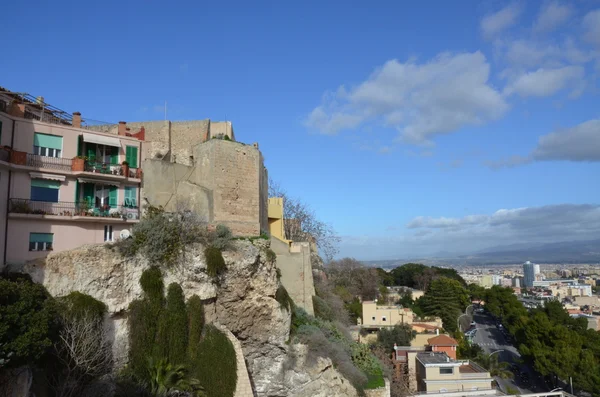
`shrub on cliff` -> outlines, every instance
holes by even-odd
[[[39,361],[52,345],[57,327],[56,316],[56,309],[54,301],[42,285],[33,283],[27,275],[12,275],[5,278],[0,278],[0,368],[18,366],[24,364],[33,364]]]
[[[185,301],[182,288],[178,283],[173,283],[168,286],[166,304],[159,321],[158,339],[163,350],[162,356],[172,365],[176,365],[185,363],[187,358],[188,336],[188,322]]]
[[[223,273],[226,269],[226,265],[220,249],[212,246],[207,246],[204,251],[205,258],[207,265],[207,272],[210,277],[215,277]]]
[[[199,346],[197,356],[191,359],[190,366],[192,375],[199,380],[201,384],[208,396],[233,397],[235,391],[237,380],[237,364],[235,351],[232,344],[224,333],[211,325],[206,325],[204,331],[202,339]]]
[[[188,337],[188,357],[196,357],[198,351],[204,325],[204,311],[202,303],[200,299],[197,295],[193,295],[187,302]]]
[[[295,306],[295,305],[292,299],[283,285],[280,285],[277,290],[276,293],[275,298],[278,302],[282,308],[284,308],[289,311],[291,311]]]

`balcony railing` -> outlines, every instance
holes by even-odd
[[[71,171],[72,167],[72,160],[64,158],[50,157],[32,154],[27,153],[26,165],[28,166],[42,168],[46,168],[59,170],[66,171]]]
[[[118,206],[109,206],[95,207],[91,205],[86,201],[76,202],[54,202],[38,201],[26,199],[9,199],[9,212],[13,213],[39,215],[49,215],[70,217],[79,216],[103,218],[112,218],[126,220],[134,220],[139,219],[139,209],[136,207],[120,205]]]
[[[110,175],[119,175],[123,176],[123,170],[121,166],[122,165],[99,162],[91,160],[86,160],[84,171],[89,172],[98,173]]]

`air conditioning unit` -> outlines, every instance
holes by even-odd
[[[135,213],[131,212],[127,214],[127,218],[130,219],[137,219],[137,217]]]

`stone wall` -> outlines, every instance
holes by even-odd
[[[214,139],[196,146],[193,158],[193,165],[186,165],[147,158],[144,162],[144,185],[141,197],[154,206],[162,205],[168,212],[187,207],[204,217],[208,222],[228,225],[236,235],[258,235],[263,230],[268,230],[267,207],[267,179],[261,153],[256,147],[226,140]]]
[[[292,243],[291,247],[286,243],[276,238],[271,237],[271,247],[277,256],[277,266],[281,274],[281,282],[296,305],[303,308],[309,315],[314,315],[314,311],[312,298],[315,294],[311,264],[310,259],[311,255],[309,243]]]

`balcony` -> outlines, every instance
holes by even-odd
[[[139,220],[139,208],[135,207],[122,205],[110,207],[110,206],[95,207],[90,205],[87,201],[75,202],[55,202],[37,201],[26,199],[9,199],[9,214],[21,214],[26,217],[36,217],[52,219],[56,217],[60,217],[83,221],[119,221],[135,221]]]
[[[66,172],[89,172],[89,173],[140,179],[142,178],[142,170],[139,168],[132,168],[127,165],[112,164],[94,161],[83,158],[73,158],[73,159],[43,156],[4,148],[0,150],[0,160],[9,162],[18,165],[26,166],[35,168],[48,169]]]

